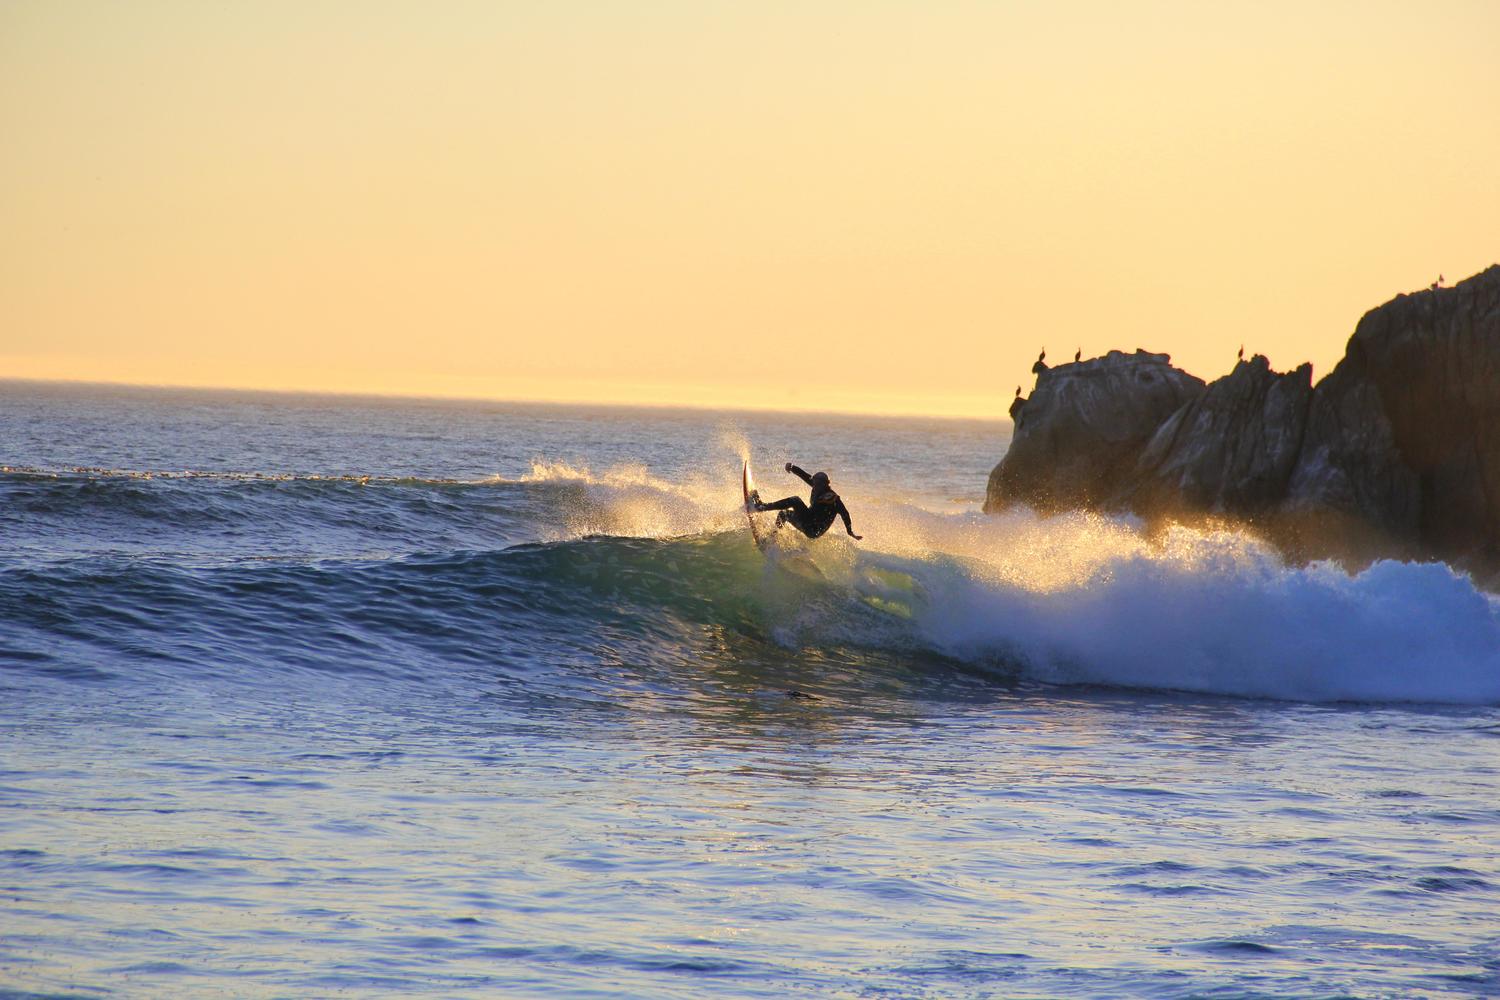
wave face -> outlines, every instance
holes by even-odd
[[[743,430],[718,430],[692,453],[669,438],[630,456],[618,440],[611,465],[532,457],[511,473],[419,476],[399,469],[322,473],[10,466],[0,475],[0,526],[11,541],[0,577],[0,613],[11,626],[0,655],[20,669],[58,676],[116,677],[179,671],[241,672],[262,680],[279,672],[439,674],[457,664],[545,672],[607,656],[623,662],[706,662],[747,655],[802,657],[834,650],[851,664],[940,662],[1013,680],[1192,692],[1289,700],[1487,704],[1500,702],[1500,604],[1445,566],[1381,562],[1355,574],[1329,564],[1290,568],[1244,534],[1178,529],[1149,540],[1130,522],[1097,517],[982,516],[973,505],[899,483],[900,470],[920,462],[945,467],[925,448],[910,462],[894,448],[873,468],[840,468],[838,477],[867,541],[857,545],[835,533],[812,544],[785,539],[765,558],[749,544],[733,471],[754,440]],[[954,445],[954,463],[975,457]],[[744,647],[723,647],[726,632]]]

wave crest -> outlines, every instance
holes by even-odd
[[[517,482],[556,493],[548,500],[557,515],[543,532],[543,537],[553,541],[596,535],[641,538],[668,538],[728,530],[742,523],[741,498],[736,488],[726,485],[724,479],[677,483],[652,475],[645,463],[618,464],[596,473],[587,466],[575,466],[565,462],[534,459],[528,472]]]

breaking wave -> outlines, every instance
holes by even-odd
[[[719,654],[728,637],[784,652],[839,647],[847,656],[910,657],[912,670],[936,656],[969,669],[1029,682],[1168,690],[1315,702],[1500,703],[1500,603],[1445,565],[1380,562],[1354,574],[1328,563],[1293,568],[1246,535],[1182,527],[1148,538],[1130,521],[1087,515],[936,513],[893,500],[862,496],[856,514],[862,545],[833,534],[813,544],[780,544],[763,557],[751,543],[732,476],[715,469],[698,480],[668,482],[641,465],[591,469],[538,460],[524,477],[470,482],[344,478],[162,476],[94,470],[19,470],[0,475],[11,517],[28,517],[30,555],[9,555],[0,576],[0,618],[9,623],[0,658],[13,667],[57,675],[107,677],[131,662],[140,670],[232,669],[238,658],[262,666],[266,649],[280,669],[428,675],[456,662],[498,672],[519,661],[559,669],[607,654],[621,662],[694,664]],[[229,536],[255,539],[235,559],[193,560],[193,539],[208,533],[222,552]],[[123,518],[153,522],[136,551],[105,541]]]

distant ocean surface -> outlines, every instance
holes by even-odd
[[[575,997],[1422,997],[1500,994],[1500,603],[1442,565],[1289,568],[1244,535],[1179,530],[1149,541],[1127,520],[980,513],[986,475],[1007,447],[1008,423],[347,398],[0,383],[0,997],[570,996]],[[751,457],[766,498],[807,492],[782,463],[829,471],[865,541],[841,534],[761,555],[738,507],[741,456]]]

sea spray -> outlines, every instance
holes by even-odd
[[[1214,539],[1199,539],[1203,552],[1179,538],[1171,551],[1132,553],[1106,562],[1078,585],[1037,590],[976,574],[946,581],[942,600],[932,601],[921,625],[935,646],[959,657],[979,659],[1001,655],[1019,664],[1027,676],[1049,682],[1165,689],[1307,701],[1397,701],[1489,704],[1500,702],[1500,606],[1465,577],[1440,564],[1378,563],[1354,575],[1328,562],[1290,568],[1255,545],[1219,547]]]
[[[1382,562],[1354,574],[1330,562],[1289,567],[1271,550],[1241,531],[1174,527],[1148,536],[1132,519],[1080,514],[1043,518],[1023,510],[1000,515],[938,514],[878,498],[859,506],[868,536],[862,545],[832,535],[805,547],[824,576],[816,614],[770,625],[782,643],[832,641],[906,647],[919,643],[947,656],[1047,683],[1104,685],[1310,701],[1500,702],[1500,602],[1445,565]],[[596,477],[570,470],[555,479],[586,478],[591,488],[583,524],[641,538],[740,530],[736,513],[718,496],[655,480],[642,470],[624,470]],[[903,628],[867,614],[872,607],[907,621]]]

